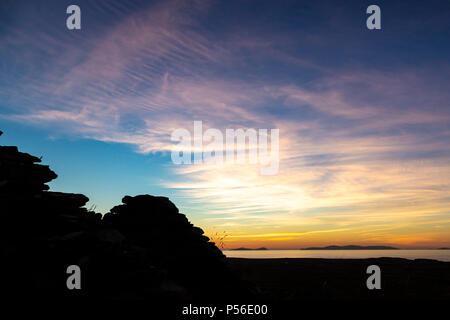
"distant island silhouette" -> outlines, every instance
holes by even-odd
[[[299,249],[302,250],[397,250],[398,248],[387,246],[366,246],[350,245],[344,246],[330,245],[332,246],[320,247],[311,247]]]
[[[256,248],[251,248],[241,247],[239,248],[232,249],[230,250],[237,251],[242,251],[257,250],[268,250],[268,249],[264,247]]]

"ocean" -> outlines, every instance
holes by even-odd
[[[235,250],[223,250],[223,252],[227,257],[242,258],[266,259],[275,258],[315,258],[338,259],[359,259],[368,258],[391,257],[411,259],[431,259],[443,261],[450,261],[450,250],[406,250],[400,249],[398,250],[247,250],[243,251]]]

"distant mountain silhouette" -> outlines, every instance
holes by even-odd
[[[268,249],[264,247],[256,248],[255,249],[242,247],[240,248],[231,249],[231,250],[238,251],[256,250],[268,250]]]
[[[17,147],[0,146],[0,211],[1,227],[0,237],[2,288],[12,299],[37,298],[63,298],[69,296],[90,299],[150,299],[191,300],[196,298],[218,300],[229,295],[235,297],[251,295],[251,288],[237,277],[230,269],[226,258],[210,239],[203,235],[203,230],[193,225],[168,198],[143,195],[134,197],[126,196],[122,199],[123,204],[116,206],[102,218],[101,214],[88,210],[84,206],[89,199],[84,195],[48,191],[47,183],[58,176],[47,166],[39,164],[39,158],[18,151]],[[67,266],[76,264],[81,268],[82,290],[67,290]]]
[[[300,250],[393,250],[398,249],[398,248],[386,246],[363,246],[353,245],[341,246],[331,245],[333,246],[319,247],[314,247],[304,248]]]

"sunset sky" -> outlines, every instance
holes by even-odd
[[[389,245],[407,248],[450,247],[450,1],[280,1],[114,1],[44,0],[16,1],[2,0],[0,6],[0,130],[4,131],[0,145],[18,145],[20,150],[40,157],[60,176],[50,184],[51,190],[86,194],[97,211],[105,213],[125,195],[148,194],[168,196],[190,220],[210,234],[226,233],[226,248],[242,247],[297,248],[336,244]],[[262,176],[257,164],[216,165],[197,164],[176,165],[171,162],[171,133],[178,128],[193,130],[194,121],[202,121],[205,128],[230,129],[247,128],[280,129],[279,174]],[[366,8],[373,3],[381,7],[382,30],[366,29]],[[76,3],[81,9],[81,30],[67,30],[66,25],[66,7]]]

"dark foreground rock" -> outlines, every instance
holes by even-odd
[[[178,209],[167,197],[157,197],[149,195],[141,195],[134,197],[127,196],[122,199],[123,204],[114,207],[105,216],[102,222],[124,235],[129,245],[138,248],[143,248],[148,259],[157,270],[164,270],[168,277],[163,286],[166,290],[182,293],[191,298],[200,299],[204,301],[219,298],[224,299],[228,297],[248,297],[250,291],[228,267],[227,260],[220,250],[204,234],[203,230],[190,223],[184,214],[179,213]]]
[[[250,290],[228,267],[226,259],[218,248],[205,236],[200,228],[193,226],[168,198],[145,195],[123,198],[123,204],[115,207],[104,217],[83,207],[89,199],[81,194],[72,194],[48,191],[47,183],[58,176],[47,166],[40,164],[41,159],[18,151],[17,147],[0,146],[0,237],[2,288],[8,294],[8,299],[20,301],[29,298],[51,299],[78,298],[90,300],[103,299],[142,299],[150,301],[161,301],[220,300],[227,296],[248,297]],[[68,290],[66,285],[67,275],[66,270],[69,265],[79,265],[82,275],[81,290]]]

